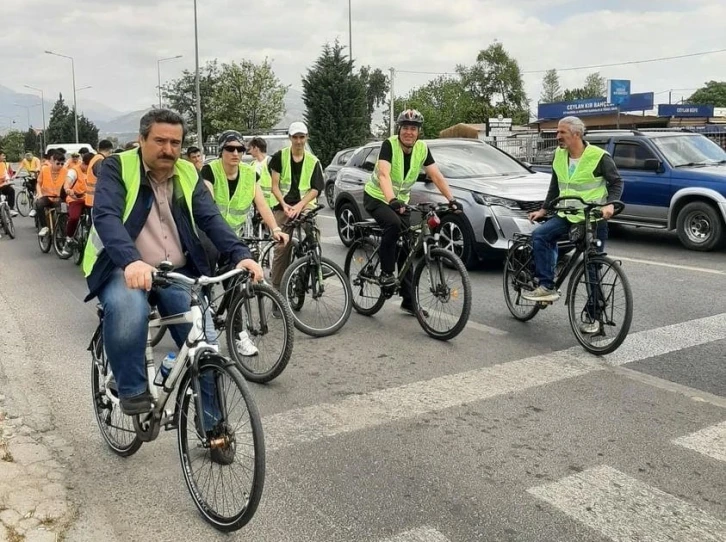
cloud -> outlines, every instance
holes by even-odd
[[[655,5],[649,0],[594,0],[590,2],[567,0],[433,0],[408,3],[400,0],[353,0],[353,53],[357,64],[410,71],[453,72],[457,64],[472,64],[479,51],[498,39],[526,71],[624,61],[723,48],[722,26],[726,16],[726,3],[721,0],[691,0],[687,3],[665,0]],[[93,85],[78,96],[81,110],[85,98],[124,111],[142,108],[156,102],[157,60],[180,53],[183,58],[161,64],[162,80],[178,77],[183,69],[194,69],[194,32],[192,2],[124,0],[123,4],[78,0],[68,9],[59,11],[50,0],[6,0],[3,4],[4,21],[11,21],[0,35],[0,48],[3,52],[3,76],[0,84],[21,91],[25,83],[45,89],[46,96],[71,92],[70,61],[42,53],[47,49],[74,56],[77,87]],[[266,0],[262,2],[232,3],[225,0],[205,0],[198,3],[200,62],[217,58],[223,62],[245,58],[260,61],[268,56],[282,82],[301,89],[300,79],[317,58],[323,44],[337,39],[348,45],[348,3],[317,0]],[[706,80],[724,77],[726,53],[667,62],[605,68],[599,71],[606,77],[632,79],[633,92],[699,88]],[[398,73],[395,88],[400,95],[430,79],[435,75]],[[540,92],[542,73],[525,74],[526,91],[535,108]],[[579,86],[590,70],[560,72],[562,87]],[[674,92],[675,96],[689,95],[691,90]],[[666,100],[667,92],[655,97]]]

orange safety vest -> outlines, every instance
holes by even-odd
[[[85,199],[86,185],[87,187],[86,175],[81,169],[81,165],[76,165],[71,168],[76,172],[77,178],[72,188],[72,192],[77,196],[72,196],[70,191],[66,197],[66,202],[70,204],[71,203],[80,199]]]
[[[50,166],[42,168],[39,178],[39,183],[43,196],[54,197],[59,197],[61,189],[62,189],[67,177],[68,170],[65,166],[60,169],[55,180],[53,178]]]
[[[100,153],[93,156],[88,166],[86,177],[86,187],[85,204],[88,208],[93,206],[96,182],[97,182],[97,178],[93,171],[93,166],[99,161],[103,160],[104,156]]]

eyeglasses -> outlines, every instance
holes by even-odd
[[[231,153],[238,152],[241,154],[245,152],[245,148],[242,146],[228,145],[223,147],[223,150]]]

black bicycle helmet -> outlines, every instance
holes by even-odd
[[[401,126],[412,125],[421,128],[424,122],[424,118],[422,114],[417,110],[413,109],[407,109],[400,113],[397,119],[397,125],[399,130]]]

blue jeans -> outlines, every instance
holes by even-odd
[[[535,266],[535,277],[540,285],[549,289],[554,288],[554,277],[558,254],[557,241],[567,238],[572,223],[565,218],[556,215],[534,229],[532,236],[533,251]],[[603,242],[598,251],[603,252],[607,235],[607,223],[601,220],[597,225],[596,236]]]
[[[127,288],[122,270],[118,268],[99,292],[98,297],[104,310],[103,338],[106,354],[117,383],[119,397],[125,399],[143,394],[148,388],[145,360],[145,354],[148,332],[149,311],[148,292]],[[190,309],[191,298],[188,290],[176,285],[153,290],[158,310],[161,316],[169,316],[186,312]],[[205,427],[211,427],[218,411],[214,383],[211,374],[205,373],[202,378],[202,395],[205,406]],[[179,324],[168,328],[179,349],[188,336],[192,324]],[[216,334],[209,310],[205,314],[205,330],[209,343],[216,344]],[[206,412],[211,404],[211,412]]]

